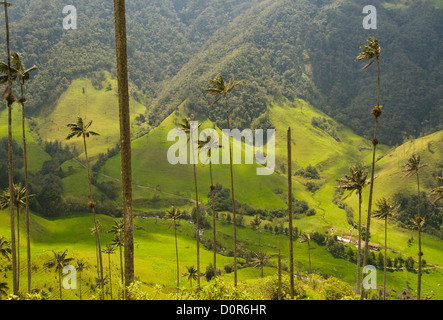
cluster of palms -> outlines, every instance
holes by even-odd
[[[378,66],[377,91],[377,104],[371,111],[375,118],[374,137],[372,140],[373,149],[370,180],[367,180],[368,173],[362,164],[349,166],[349,174],[344,175],[341,179],[337,180],[338,184],[337,188],[350,192],[343,199],[347,198],[355,191],[358,195],[359,216],[358,223],[357,266],[357,278],[356,293],[361,295],[361,299],[365,297],[363,285],[361,281],[361,240],[362,189],[369,185],[369,194],[363,265],[367,265],[367,260],[369,249],[369,241],[371,217],[376,217],[384,220],[385,224],[384,274],[383,299],[386,299],[386,276],[387,254],[387,221],[394,213],[396,206],[393,202],[384,198],[378,199],[376,202],[377,209],[372,213],[372,205],[374,181],[376,148],[379,142],[377,138],[378,122],[379,118],[382,114],[382,107],[380,104],[380,46],[378,40],[371,36],[367,41],[367,45],[361,46],[361,53],[357,56],[356,61],[365,60],[370,60],[361,70],[368,68],[375,60]],[[418,199],[418,212],[416,218],[411,220],[410,228],[418,230],[419,237],[418,270],[418,278],[417,299],[421,299],[422,256],[421,245],[421,233],[425,220],[420,213],[420,187],[419,170],[427,165],[420,162],[420,156],[414,154],[408,159],[407,163],[403,167],[407,177],[411,177],[415,174],[417,179]],[[434,202],[440,200],[442,191],[441,187],[431,190],[430,194],[436,196]]]
[[[111,255],[116,253],[115,252],[118,247],[120,251],[121,288],[124,288],[123,263],[122,255],[123,240],[122,240],[124,229],[123,221],[121,219],[117,219],[111,227],[110,234],[111,232],[114,236],[111,243],[106,245],[106,247],[101,252],[108,255],[108,272],[109,282],[105,277],[101,278],[99,263],[97,263],[97,282],[100,289],[100,298],[103,299],[103,288],[107,282],[109,285],[110,299],[113,300],[112,281],[112,274]],[[69,265],[75,259],[67,257],[67,250],[60,252],[53,251],[54,257],[43,265],[47,268],[52,268],[58,274],[59,296],[60,300],[62,300],[62,273],[64,268]],[[82,289],[81,287],[82,283],[81,276],[83,271],[89,267],[83,259],[79,259],[74,267],[79,277],[79,296],[82,301]],[[98,220],[97,221],[98,229],[92,228],[94,234],[101,232],[101,226]],[[126,290],[122,289],[121,296],[124,300]]]
[[[2,208],[8,207],[10,211],[11,246],[13,295],[18,295],[19,287],[19,233],[16,241],[15,223],[19,229],[19,210],[25,210],[25,217],[27,242],[28,293],[31,293],[31,259],[29,201],[33,196],[29,194],[25,118],[25,104],[27,100],[24,95],[25,82],[29,80],[31,71],[36,70],[36,66],[26,69],[23,64],[21,55],[17,52],[11,55],[8,8],[12,5],[6,1],[2,2],[4,8],[6,36],[7,63],[0,63],[0,83],[7,83],[2,96],[7,101],[8,117],[8,162],[9,190],[2,193]],[[119,240],[127,249],[124,253],[125,257],[126,283],[132,283],[134,279],[133,240],[132,207],[132,186],[129,109],[129,94],[127,72],[125,0],[114,0],[114,9],[117,66],[121,152],[122,170],[122,184],[124,223],[121,229],[124,230],[124,238]],[[98,221],[95,214],[95,203],[93,197],[90,177],[89,162],[86,143],[86,138],[98,134],[88,129],[93,121],[85,124],[82,118],[78,117],[76,122],[68,124],[72,134],[67,136],[68,140],[74,137],[82,137],[84,143],[89,189],[89,206],[93,212],[94,227],[96,238],[98,263],[97,264],[99,279],[102,293],[104,283],[102,253],[100,241]],[[12,142],[12,105],[16,102],[20,103],[22,110],[22,122],[25,178],[25,186],[14,185]],[[13,92],[13,84],[17,79],[20,86],[20,97],[18,100]],[[60,259],[65,258],[65,254],[57,252],[57,262],[53,264],[61,268]],[[14,208],[17,208],[17,222],[15,221]],[[2,283],[2,291],[6,285]]]

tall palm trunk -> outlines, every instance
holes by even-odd
[[[358,236],[357,257],[357,289],[355,293],[360,294],[361,273],[361,224],[362,204],[362,191],[359,190],[358,194],[359,198],[359,213],[358,232]]]
[[[378,120],[379,114],[374,113],[375,118],[374,137],[372,140],[373,148],[372,160],[371,171],[370,185],[368,205],[367,219],[366,232],[364,254],[364,261],[363,265],[365,266],[367,265],[367,261],[369,249],[369,242],[370,230],[371,216],[372,204],[374,181],[375,165],[376,157],[375,159],[376,154],[376,150],[378,143],[377,135],[378,127]],[[380,110],[380,62],[379,57],[377,57],[378,73],[377,98],[377,109]],[[362,286],[361,292],[362,290],[361,299],[362,301],[364,298],[364,289]]]
[[[112,255],[108,254],[109,262],[109,269],[110,285],[110,294],[111,300],[113,299],[112,286],[112,278],[111,263],[111,256]]]
[[[194,179],[195,193],[196,215],[196,226],[197,230],[196,234],[197,248],[197,277],[198,287],[200,290],[200,252],[199,248],[200,240],[200,233],[199,212],[198,191],[197,180],[196,171],[195,156],[194,152],[193,133],[192,126],[190,129],[190,136],[191,148],[193,167]],[[197,156],[197,160],[198,162],[198,158]]]
[[[18,294],[17,272],[16,249],[15,237],[14,208],[14,203],[12,195],[14,194],[13,177],[13,165],[12,142],[12,97],[8,96],[7,98],[8,108],[8,175],[9,181],[10,203],[9,205],[10,213],[11,246],[12,265],[13,281],[13,290],[14,296]],[[7,58],[8,64],[8,86],[12,88],[12,82],[10,70],[11,63],[10,52],[9,28],[8,15],[8,11],[7,7],[11,5],[11,4],[4,1],[4,3],[6,34]]]
[[[234,256],[234,286],[237,287],[237,243],[236,220],[236,215],[234,186],[233,169],[233,165],[231,137],[230,138],[230,134],[228,138],[229,144],[230,169],[231,187],[232,208],[233,214],[233,236],[234,248],[233,252]],[[227,124],[229,132],[230,132],[231,128],[230,124],[229,111],[227,95],[225,92],[224,97],[226,110],[226,114]]]
[[[215,207],[214,188],[212,170],[212,163],[211,161],[209,162],[210,168],[210,178],[211,188],[210,186],[211,192],[211,202],[212,206],[213,224],[213,251],[214,269],[215,274],[214,272],[215,277],[217,275],[216,258],[216,226]]]
[[[419,255],[418,264],[418,279],[417,296],[417,300],[421,300],[421,287],[422,267],[422,261],[421,240],[421,222],[418,226],[419,240],[419,250],[418,257]],[[421,218],[420,208],[421,204],[420,187],[419,173],[417,170],[417,180],[418,200],[418,217]]]
[[[385,239],[384,258],[384,270],[383,295],[383,300],[386,300],[386,283],[387,265],[387,215],[385,218]]]
[[[176,253],[176,257],[177,275],[177,295],[179,292],[179,276],[180,278],[179,271],[179,264],[178,249],[177,236],[176,225],[175,218],[173,221],[174,225],[175,241]]]
[[[82,285],[81,276],[82,272],[79,272],[79,288],[80,300],[82,300]]]
[[[127,58],[126,29],[125,4],[125,0],[114,0],[115,30],[116,53],[118,86],[120,131],[121,153],[122,183],[122,194],[124,225],[124,238],[125,282],[125,286],[134,282],[134,244],[133,223],[132,200],[132,176],[131,153],[130,126],[129,94],[128,81]]]
[[[28,282],[28,293],[31,293],[31,252],[30,247],[31,249],[30,238],[30,223],[29,200],[29,188],[28,171],[27,152],[26,133],[25,118],[24,95],[24,91],[23,84],[21,84],[21,95],[22,117],[22,124],[23,144],[24,160],[25,182],[25,187],[26,189],[25,194],[26,202],[25,206],[26,212],[25,220],[26,226],[27,255],[27,260]]]
[[[310,245],[310,241],[308,241],[308,252],[309,262],[309,266],[308,273],[310,274],[312,271],[311,264],[311,260]]]
[[[20,271],[20,221],[19,212],[19,208],[18,205],[16,209],[17,217],[17,247],[16,245],[17,253],[17,285],[19,291]]]
[[[96,237],[98,248],[98,253],[100,268],[100,278],[101,282],[100,287],[102,289],[101,298],[103,299],[104,280],[103,271],[103,265],[102,258],[101,245],[99,232],[98,225],[95,212],[95,205],[93,202],[92,186],[91,182],[90,173],[89,160],[87,151],[86,138],[85,134],[83,134],[84,145],[86,161],[87,172],[88,176],[89,194],[89,199],[91,203],[91,206],[93,215],[94,225],[96,232]]]
[[[122,294],[122,298],[124,301],[125,297],[125,293],[124,286],[125,286],[124,282],[124,278],[123,261],[122,247],[120,244],[119,248],[120,252],[120,261],[121,277],[121,283],[123,287]]]
[[[62,271],[60,268],[58,273],[59,281],[59,296],[61,301],[62,299],[62,283],[61,279],[62,277],[61,273],[62,275]]]
[[[291,299],[294,299],[294,276],[293,253],[293,226],[292,203],[292,157],[291,134],[291,129],[289,126],[287,133],[287,139],[288,173],[287,171],[288,177],[288,212],[289,220],[288,218],[289,226],[289,261],[290,289]]]

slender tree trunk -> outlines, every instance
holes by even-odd
[[[421,222],[418,227],[419,239],[419,250],[418,257],[419,255],[418,264],[418,279],[417,296],[417,300],[421,300],[421,287],[422,267],[422,261],[421,240]],[[420,208],[421,204],[420,185],[419,174],[417,170],[416,176],[417,174],[417,178],[418,198],[418,215],[420,219],[421,217]]]
[[[62,298],[62,288],[61,273],[62,273],[61,268],[58,273],[60,274],[58,274],[59,278],[59,292],[60,300],[64,300]]]
[[[123,262],[122,258],[123,258],[122,250],[122,246],[120,244],[119,248],[120,252],[120,260],[121,276],[121,283],[123,287],[122,294],[122,298],[124,301],[125,297],[125,293],[124,286],[125,288],[124,279]]]
[[[179,264],[178,247],[177,238],[176,225],[175,218],[173,221],[174,225],[175,241],[176,252],[176,256],[177,274],[177,295],[179,292]],[[178,300],[178,297],[177,298]]]
[[[292,156],[291,133],[291,129],[289,126],[287,133],[287,145],[288,167],[288,173],[287,171],[288,179],[288,214],[289,220],[288,218],[289,226],[289,267],[290,285],[290,289],[291,299],[294,299],[294,276],[293,253],[293,225],[292,202]]]
[[[22,121],[23,143],[24,161],[25,181],[25,186],[26,190],[25,194],[26,202],[25,206],[26,212],[25,218],[26,228],[27,250],[27,260],[28,282],[28,293],[31,293],[31,255],[30,232],[30,221],[29,198],[29,191],[28,168],[27,154],[26,131],[25,117],[24,96],[24,89],[21,83],[21,95],[22,117]]]
[[[383,294],[383,300],[386,300],[386,282],[387,264],[387,215],[385,218],[385,241],[384,258],[384,277]]]
[[[237,287],[237,243],[236,220],[236,216],[235,199],[233,171],[233,165],[231,137],[230,138],[230,134],[228,138],[229,144],[230,167],[231,187],[232,206],[233,216],[233,236],[234,248],[233,252],[234,256],[234,286]],[[229,112],[227,96],[226,94],[224,95],[226,111],[227,124],[229,133],[231,129],[230,125]]]
[[[190,132],[190,136],[192,159],[193,165],[194,181],[195,193],[196,215],[196,226],[197,230],[196,234],[197,250],[197,275],[198,289],[200,289],[200,252],[199,248],[200,240],[200,225],[198,194],[198,189],[197,182],[195,158],[194,150],[193,131],[192,125],[191,124]],[[198,158],[197,156],[197,160],[198,162]]]
[[[217,276],[216,257],[216,227],[215,208],[215,203],[213,185],[212,165],[211,158],[209,161],[210,169],[211,197],[212,208],[213,222],[213,250],[214,270],[214,275]]]
[[[121,150],[122,184],[122,195],[124,222],[124,234],[125,286],[134,282],[134,244],[133,223],[132,200],[132,176],[131,153],[130,128],[129,93],[128,82],[127,57],[126,31],[125,0],[114,0],[115,30],[118,86],[119,100],[120,136]],[[125,295],[128,296],[126,291]]]
[[[80,293],[79,291],[80,296],[80,300],[82,300],[82,285],[81,276],[82,272],[79,272],[79,287]]]
[[[10,213],[11,244],[12,267],[13,279],[13,294],[17,295],[18,293],[17,268],[15,234],[14,215],[14,205],[13,196],[14,192],[13,173],[13,161],[12,138],[12,101],[9,96],[7,100],[8,106],[8,171],[9,183],[10,201],[9,205]],[[7,53],[8,69],[8,86],[12,87],[12,81],[10,71],[11,62],[10,53],[9,27],[8,14],[8,8],[11,4],[5,1],[3,2],[5,14],[6,38]]]
[[[16,245],[17,253],[17,285],[19,291],[20,275],[20,251],[19,253],[20,247],[20,222],[19,211],[19,207],[16,208],[17,218],[17,247]]]
[[[368,206],[367,221],[365,242],[364,255],[364,266],[366,266],[368,257],[369,247],[370,225],[371,219],[372,201],[373,195],[374,179],[376,155],[376,150],[378,142],[377,138],[378,122],[378,117],[379,116],[375,115],[375,120],[374,137],[372,141],[373,147],[372,163],[371,170],[371,174],[369,195]],[[378,74],[377,99],[377,108],[380,108],[380,62],[377,56]],[[360,299],[363,300],[364,298],[364,287],[361,288],[362,293]]]
[[[278,262],[278,300],[281,300],[282,292],[282,285],[281,266],[281,253],[280,249],[281,249],[279,245]]]
[[[357,294],[360,294],[361,273],[361,219],[362,209],[361,211],[362,203],[362,193],[359,189],[359,214],[358,233],[358,238],[357,257]]]
[[[308,273],[310,274],[312,271],[311,265],[311,261],[310,246],[310,241],[308,241],[308,247],[309,263],[309,268]]]
[[[100,287],[102,290],[101,299],[105,298],[104,297],[104,291],[103,293],[104,287],[103,264],[102,259],[102,255],[100,238],[98,225],[95,212],[95,205],[92,205],[92,211],[96,236],[96,242],[98,246],[98,253],[100,268],[100,277],[101,283]],[[91,181],[90,174],[89,160],[87,151],[86,138],[85,134],[83,134],[84,146],[86,161],[87,172],[88,176],[89,194],[89,200],[92,204],[94,202],[93,197]]]
[[[111,300],[113,299],[112,288],[112,278],[111,263],[111,256],[112,255],[108,254],[109,264],[109,269],[110,285],[110,294]]]

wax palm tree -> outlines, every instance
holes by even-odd
[[[216,219],[215,204],[214,191],[216,187],[213,182],[212,165],[212,161],[211,157],[213,149],[218,149],[223,147],[218,143],[218,138],[213,136],[207,136],[205,141],[198,141],[198,148],[202,151],[207,151],[207,161],[209,162],[210,174],[210,180],[211,202],[212,207],[213,225],[213,250],[214,270],[217,270],[216,263],[216,245],[217,247],[216,238]],[[217,275],[217,272],[214,273]]]
[[[380,219],[384,219],[385,223],[385,239],[384,262],[384,276],[383,295],[383,299],[386,300],[386,283],[387,261],[387,222],[390,217],[392,217],[394,212],[396,208],[396,206],[390,203],[384,198],[383,198],[376,201],[377,208],[374,213],[374,217],[376,217]]]
[[[175,242],[176,254],[177,275],[177,281],[176,279],[177,285],[177,292],[179,292],[179,259],[178,254],[177,233],[177,221],[182,215],[179,209],[178,209],[173,206],[171,210],[167,211],[166,214],[165,219],[169,220],[169,228],[174,227]]]
[[[13,170],[12,129],[12,104],[16,101],[15,96],[12,92],[12,87],[13,81],[12,77],[9,32],[8,8],[11,4],[6,1],[2,2],[4,6],[6,35],[7,67],[7,85],[2,97],[7,101],[8,117],[8,174],[9,190],[10,194],[14,194]],[[10,215],[11,247],[12,254],[13,292],[14,296],[18,294],[17,269],[16,254],[14,212],[13,198],[10,196],[10,203],[9,207]]]
[[[8,292],[9,288],[6,282],[0,282],[0,301],[2,298],[2,296],[6,296],[8,295],[7,290]]]
[[[308,246],[309,266],[308,273],[311,273],[311,261],[310,246],[311,238],[309,233],[305,232],[304,232],[300,235],[299,240],[299,242],[302,243],[306,242]]]
[[[382,114],[382,107],[380,104],[380,52],[381,48],[378,40],[374,37],[369,37],[367,40],[367,45],[362,45],[360,54],[357,57],[355,61],[368,60],[370,61],[360,70],[363,70],[369,67],[376,60],[378,68],[377,97],[377,105],[373,108],[371,112],[375,116],[374,136],[372,140],[373,149],[371,170],[370,185],[368,204],[368,212],[367,217],[366,232],[364,252],[364,265],[368,264],[367,263],[367,259],[369,250],[369,241],[370,227],[372,204],[374,181],[376,148],[379,142],[377,138],[378,124],[378,119]],[[363,299],[363,293],[360,298]]]
[[[418,236],[419,240],[418,244],[419,248],[418,257],[419,255],[418,264],[418,280],[417,299],[420,300],[421,298],[421,288],[422,266],[422,256],[423,254],[421,250],[421,233],[425,220],[421,216],[420,210],[421,204],[420,184],[419,173],[420,169],[427,166],[427,164],[422,164],[421,160],[419,155],[414,154],[409,158],[407,162],[403,167],[403,171],[406,172],[406,177],[411,177],[416,175],[417,186],[418,204],[418,212],[417,216],[413,225],[418,231]]]
[[[193,164],[195,195],[196,220],[197,234],[196,232],[197,252],[197,279],[199,289],[200,287],[200,252],[199,248],[200,240],[200,225],[198,193],[197,181],[196,168],[196,162],[198,162],[198,153],[197,156],[197,160],[195,159],[194,140],[194,133],[202,124],[195,126],[191,123],[195,120],[193,114],[191,117],[185,118],[179,123],[179,129],[189,135],[187,142],[188,144],[190,141],[191,155],[191,161]]]
[[[20,211],[23,213],[24,208],[27,206],[27,201],[33,199],[35,195],[29,195],[27,189],[19,183],[20,184],[14,184],[14,188],[13,202],[16,209],[17,219],[17,243],[16,247],[17,251],[16,255],[17,259],[17,286],[19,289],[20,269],[20,256],[19,252],[20,244]],[[9,188],[3,191],[2,195],[0,195],[0,209],[4,209],[10,206],[10,197]]]
[[[59,292],[60,300],[62,300],[62,274],[64,267],[70,263],[73,259],[74,258],[67,258],[67,249],[63,252],[55,252],[53,249],[54,258],[43,265],[47,268],[54,268],[54,271],[58,273],[59,283]]]
[[[259,251],[261,246],[260,239],[260,226],[262,222],[262,220],[259,215],[255,215],[251,221],[250,220],[250,225],[255,228],[256,228],[258,236],[258,237]]]
[[[212,87],[204,90],[207,92],[217,97],[212,103],[211,106],[213,105],[223,98],[224,98],[226,114],[227,126],[229,131],[231,130],[230,121],[230,113],[228,103],[228,94],[236,87],[241,84],[241,81],[235,81],[235,77],[233,75],[231,78],[227,85],[226,85],[224,80],[221,74],[218,74],[215,78],[208,81]],[[237,287],[237,246],[236,223],[235,196],[234,187],[233,167],[232,158],[232,146],[230,136],[228,137],[229,145],[230,168],[231,184],[232,212],[233,214],[233,223],[234,261],[234,286]]]
[[[112,288],[112,277],[111,258],[111,254],[115,254],[115,252],[116,248],[113,245],[109,244],[108,244],[106,248],[102,250],[103,253],[108,254],[109,268],[109,278],[110,292],[110,296],[111,300],[113,299]]]
[[[122,296],[124,300],[125,294],[125,289],[124,291],[125,283],[124,277],[123,256],[122,249],[124,246],[124,241],[123,237],[124,229],[124,223],[123,219],[118,219],[114,221],[114,224],[109,232],[110,233],[114,234],[115,236],[112,241],[112,245],[119,248],[120,256],[120,260],[121,280],[121,284],[123,288],[122,292]]]
[[[288,127],[287,134],[287,154],[288,168],[287,172],[288,190],[288,218],[289,240],[289,265],[290,287],[290,293],[291,299],[294,299],[295,292],[294,291],[294,265],[293,242],[293,215],[292,200],[293,196],[292,187],[292,138],[291,127]]]
[[[251,260],[253,267],[260,267],[261,271],[261,277],[263,278],[264,276],[263,269],[265,265],[269,260],[269,256],[264,252],[260,250],[259,250]]]
[[[431,190],[430,193],[431,196],[436,196],[436,197],[433,201],[434,204],[443,198],[443,186],[439,186]],[[438,180],[441,182],[443,182],[443,177],[437,177],[437,181]]]
[[[24,96],[24,88],[25,82],[29,80],[31,72],[37,69],[36,65],[26,70],[18,53],[13,53],[10,66],[11,70],[10,76],[14,82],[17,78],[19,80],[21,96],[19,100],[22,107],[22,129],[23,141],[24,163],[26,198],[26,222],[27,244],[27,258],[28,280],[28,293],[31,293],[31,258],[30,243],[29,200],[28,194],[29,190],[28,175],[27,148],[26,139],[25,116],[25,108],[24,108],[26,100]],[[0,72],[4,74],[0,79],[0,83],[5,83],[8,79],[8,65],[4,63],[0,63]]]
[[[76,270],[79,276],[79,286],[80,300],[82,300],[82,282],[81,278],[82,274],[85,269],[89,268],[89,267],[84,260],[79,260],[77,261]]]
[[[196,280],[197,278],[197,270],[193,265],[191,266],[186,266],[186,268],[188,272],[182,274],[183,277],[188,277],[188,281],[190,282],[190,286],[192,287],[192,280]]]
[[[94,226],[90,228],[90,233],[93,237],[94,236],[96,244],[96,259],[97,277],[101,278],[100,277],[100,260],[99,256],[98,243],[96,234],[102,232],[101,224],[99,220],[100,219],[97,219],[96,223],[96,227],[94,224]]]
[[[125,284],[128,285],[134,282],[134,243],[133,222],[132,199],[132,176],[131,153],[131,143],[129,97],[128,65],[127,58],[126,21],[125,0],[114,0],[115,34],[117,69],[118,90],[119,100],[119,118],[120,126],[121,156],[122,196],[123,207],[124,231],[125,280]]]
[[[91,209],[93,214],[94,226],[97,230],[98,227],[95,212],[95,208],[96,204],[93,199],[92,186],[90,174],[90,170],[86,139],[92,136],[97,136],[100,134],[96,132],[89,129],[93,121],[91,120],[86,124],[79,115],[76,122],[66,124],[68,128],[70,128],[71,132],[66,138],[67,141],[75,137],[80,138],[80,136],[83,140],[86,162],[87,173],[88,177],[89,195],[89,204],[88,204]],[[99,261],[100,267],[100,276],[103,284],[103,264],[102,262],[101,247],[99,231],[95,233],[97,240]]]
[[[367,178],[367,172],[361,164],[357,164],[349,167],[350,174],[345,174],[341,179],[337,180],[338,184],[337,189],[344,190],[350,192],[342,199],[344,200],[349,197],[356,191],[358,195],[359,209],[358,232],[358,238],[357,261],[357,284],[356,288],[357,294],[360,293],[361,261],[360,253],[361,251],[361,225],[362,203],[362,192],[364,187],[368,185]]]
[[[9,243],[4,236],[1,236],[0,239],[0,256],[6,257],[5,258],[9,261],[10,261],[10,257],[11,251],[10,245]]]

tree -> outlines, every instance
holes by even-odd
[[[375,37],[369,37],[367,40],[367,45],[362,45],[360,53],[354,61],[369,60],[369,62],[360,70],[364,70],[374,63],[374,61],[377,61],[378,70],[377,95],[377,105],[373,108],[371,112],[375,116],[374,136],[372,140],[373,149],[372,160],[368,206],[367,222],[366,229],[367,231],[365,239],[364,256],[364,260],[363,264],[366,265],[368,256],[369,244],[370,221],[371,217],[372,204],[374,181],[375,166],[376,158],[376,148],[379,142],[377,138],[378,120],[382,113],[380,102],[380,51],[381,47],[378,41]],[[361,299],[365,296],[362,294]],[[362,288],[362,292],[365,290]]]
[[[188,277],[188,281],[190,282],[190,286],[192,287],[192,280],[196,280],[197,278],[197,269],[195,269],[193,265],[189,267],[187,265],[186,268],[189,271],[187,272],[182,274],[183,277]]]
[[[121,146],[122,197],[124,224],[125,285],[129,285],[134,282],[134,245],[133,222],[132,197],[132,175],[131,152],[130,114],[129,103],[129,86],[128,75],[127,52],[126,27],[125,0],[114,0],[115,34],[117,70],[119,105],[120,138]],[[129,295],[125,294],[126,298]]]
[[[99,256],[98,245],[97,236],[95,236],[96,248],[96,261],[97,273],[97,277],[100,278],[100,261]],[[97,218],[97,227],[93,226],[95,227],[90,228],[90,234],[94,236],[97,233],[101,233],[102,231],[101,224],[99,220]]]
[[[436,203],[443,198],[443,186],[439,186],[431,190],[430,193],[431,196],[436,196],[436,197],[433,201],[433,203]],[[441,182],[443,182],[443,177],[437,177],[437,180]]]
[[[213,265],[214,270],[217,270],[216,263],[216,251],[217,247],[216,236],[216,217],[215,206],[214,191],[216,186],[213,182],[212,165],[212,161],[211,157],[213,149],[218,149],[223,146],[219,145],[218,138],[213,136],[207,136],[205,141],[198,141],[198,148],[202,151],[207,151],[207,161],[209,162],[210,174],[210,183],[211,201],[213,221],[213,253],[214,267]],[[215,274],[216,276],[216,271]]]
[[[55,252],[53,249],[54,258],[48,262],[43,265],[47,268],[54,268],[54,271],[58,273],[59,283],[59,292],[60,300],[62,300],[62,274],[64,267],[70,263],[73,259],[74,258],[67,258],[67,249],[63,252]]]
[[[92,211],[95,229],[98,229],[97,221],[95,211],[96,204],[93,199],[92,186],[90,172],[89,160],[88,156],[86,139],[92,136],[96,136],[100,135],[97,132],[89,130],[90,126],[91,126],[93,121],[91,119],[86,125],[82,119],[79,115],[76,122],[67,124],[67,127],[70,128],[71,132],[66,138],[67,141],[75,137],[79,138],[79,136],[83,138],[84,147],[86,162],[86,166],[88,178],[89,194],[89,204],[88,204]],[[103,267],[101,251],[100,232],[95,232],[97,240],[100,271],[101,284],[103,285]],[[102,296],[103,292],[102,290]]]
[[[299,242],[302,243],[306,242],[308,245],[309,264],[308,274],[309,273],[311,273],[311,263],[310,246],[311,238],[309,233],[305,232],[303,232],[299,238]]]
[[[290,285],[290,289],[291,299],[294,299],[295,292],[294,291],[294,280],[293,247],[293,213],[292,202],[293,198],[292,187],[292,146],[291,129],[289,126],[287,133],[287,147],[288,169],[287,175],[288,183],[288,218],[289,240],[289,265]]]
[[[14,207],[16,208],[17,216],[17,243],[16,247],[17,251],[16,255],[17,259],[17,287],[19,288],[20,263],[20,257],[19,253],[20,243],[20,226],[19,222],[20,220],[20,216],[19,212],[21,211],[23,215],[23,209],[27,206],[27,201],[33,199],[35,195],[29,195],[26,187],[23,187],[20,182],[18,185],[14,183],[14,189],[13,199]],[[10,206],[10,192],[8,187],[0,196],[0,209],[4,209]]]
[[[22,129],[23,141],[24,163],[26,199],[26,223],[27,245],[27,258],[28,280],[28,293],[31,293],[31,261],[30,238],[30,233],[29,194],[28,168],[27,155],[26,133],[25,122],[25,104],[26,100],[24,96],[24,83],[29,80],[30,72],[37,69],[36,65],[26,70],[18,53],[13,53],[10,67],[10,71],[8,71],[8,66],[4,63],[0,63],[0,72],[7,75],[0,78],[0,83],[3,83],[7,81],[10,76],[14,82],[17,78],[19,80],[21,96],[19,100],[22,108]]]
[[[81,278],[82,274],[85,269],[89,268],[89,267],[85,262],[84,260],[80,260],[78,261],[77,262],[76,269],[79,276],[79,288],[80,300],[82,300],[82,283]]]
[[[361,249],[362,229],[361,224],[361,218],[362,194],[363,188],[368,184],[367,179],[367,172],[361,164],[357,164],[349,167],[350,174],[345,174],[341,179],[337,180],[338,184],[337,189],[345,190],[350,192],[341,200],[347,199],[350,196],[356,191],[358,195],[359,199],[359,216],[358,229],[357,270],[357,280],[356,293],[359,294],[360,293],[361,269],[361,259],[360,255]]]
[[[175,243],[176,253],[177,277],[177,293],[179,293],[179,259],[178,254],[177,233],[177,226],[176,222],[182,215],[179,209],[178,209],[173,206],[171,210],[167,211],[166,214],[165,219],[169,220],[169,227],[174,226]]]
[[[198,191],[197,183],[196,166],[196,160],[198,163],[198,154],[197,156],[197,160],[195,159],[194,140],[194,132],[202,125],[200,124],[194,126],[192,122],[195,120],[193,114],[191,117],[185,118],[179,123],[179,130],[189,135],[187,142],[188,143],[190,142],[191,153],[191,157],[193,165],[195,196],[196,223],[197,233],[196,231],[197,253],[197,277],[198,287],[200,287],[200,251],[199,247],[200,241],[200,225]]]
[[[384,261],[383,266],[384,264],[384,274],[383,295],[383,300],[386,300],[386,283],[387,261],[387,222],[390,217],[392,217],[393,213],[396,209],[395,205],[394,205],[390,203],[384,198],[377,200],[376,205],[377,205],[377,209],[374,213],[374,217],[385,220],[385,228]]]
[[[9,256],[11,253],[11,249],[9,245],[9,243],[4,236],[1,236],[0,239],[0,256],[6,257],[5,258],[9,261],[10,261],[10,257]]]
[[[220,96],[212,102],[211,106],[218,102],[220,99],[224,98],[226,114],[227,126],[229,131],[231,130],[230,123],[230,115],[228,103],[228,94],[236,87],[241,84],[241,81],[235,81],[235,77],[233,75],[227,85],[226,85],[222,76],[219,73],[215,78],[207,81],[212,85],[212,88],[205,89],[205,91],[215,96]],[[232,149],[231,138],[228,136],[229,144],[230,170],[231,182],[232,214],[233,212],[233,230],[234,252],[234,286],[237,287],[237,246],[236,223],[235,196],[234,187],[233,169],[232,156]]]
[[[111,300],[113,299],[112,290],[112,277],[111,258],[111,254],[115,254],[115,248],[112,244],[108,244],[106,248],[102,251],[103,253],[108,254],[109,268],[109,278],[110,292],[110,296]]]
[[[422,266],[422,256],[423,254],[421,248],[421,233],[425,220],[421,215],[420,210],[421,201],[420,190],[420,185],[419,172],[421,168],[427,166],[427,164],[422,164],[419,155],[414,154],[409,158],[407,163],[403,167],[403,171],[406,172],[406,177],[411,177],[416,175],[417,188],[418,200],[418,213],[414,221],[413,219],[411,227],[418,230],[418,245],[419,249],[418,256],[418,279],[417,296],[417,300],[421,300],[421,288]]]
[[[255,256],[251,261],[254,267],[260,267],[261,271],[261,275],[262,279],[264,277],[263,270],[264,265],[269,261],[269,256],[264,252],[260,250],[256,253],[255,252]]]
[[[13,79],[12,81],[11,62],[10,48],[9,31],[8,8],[11,4],[6,1],[1,3],[4,5],[5,17],[6,39],[7,57],[7,86],[3,94],[3,98],[7,101],[8,115],[8,171],[9,193],[14,194],[13,169],[13,152],[12,147],[13,143],[12,134],[12,104],[16,101],[15,96],[12,92],[12,87]],[[13,289],[13,294],[18,295],[18,285],[17,276],[18,272],[16,258],[16,254],[14,212],[13,198],[10,196],[10,203],[9,207],[10,215],[11,244],[12,256]]]
[[[112,245],[119,248],[120,256],[120,260],[121,280],[121,284],[123,288],[122,292],[122,296],[124,300],[125,294],[125,289],[124,291],[125,284],[124,275],[123,258],[122,249],[124,246],[123,231],[124,233],[124,223],[123,219],[118,219],[114,221],[114,224],[109,232],[110,233],[114,234],[115,236],[112,241]]]
[[[260,226],[262,222],[262,221],[259,215],[255,215],[251,221],[250,220],[250,225],[255,228],[256,228],[258,237],[259,251],[261,246],[260,241]]]

